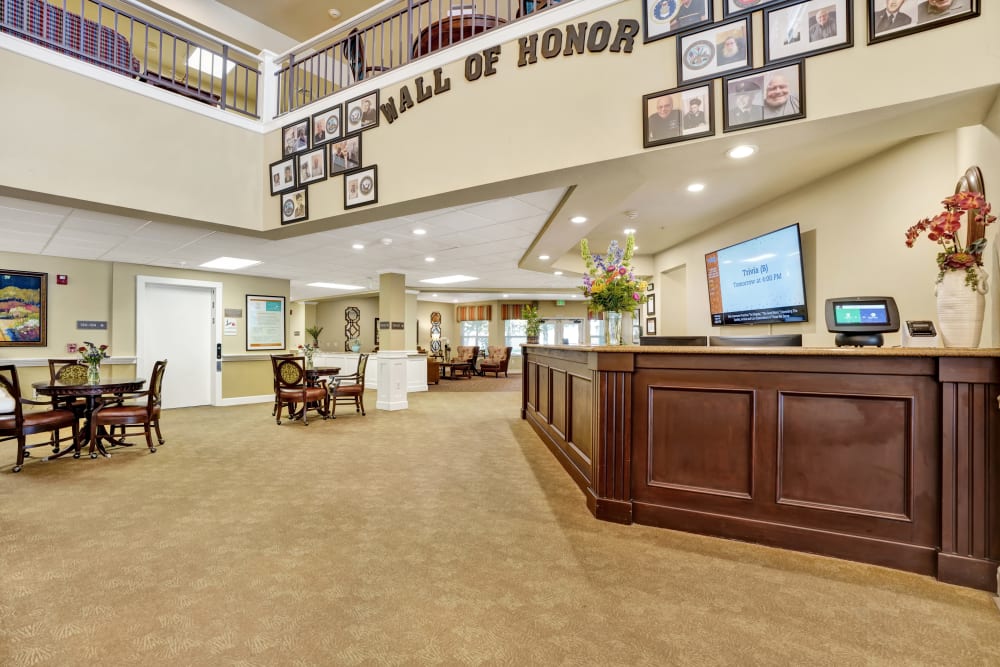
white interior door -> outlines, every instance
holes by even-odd
[[[216,288],[210,283],[141,277],[137,287],[137,375],[148,378],[155,360],[167,359],[168,363],[163,382],[162,400],[164,409],[213,404],[217,371],[215,347],[217,338],[215,319]]]

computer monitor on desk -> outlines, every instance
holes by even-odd
[[[802,347],[802,334],[777,334],[775,335],[749,336],[709,336],[709,346],[738,347]]]

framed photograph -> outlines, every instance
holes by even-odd
[[[712,23],[713,4],[712,0],[643,0],[644,18],[644,43],[655,41],[666,37],[680,31]]]
[[[308,218],[308,206],[307,189],[303,187],[288,193],[281,194],[281,224],[286,224],[303,220]]]
[[[799,119],[806,117],[804,66],[803,60],[796,62],[759,69],[749,74],[723,78],[724,132]]]
[[[646,335],[656,335],[656,319],[653,317],[648,317],[646,321],[645,331]]]
[[[806,55],[814,55],[853,46],[853,21],[852,12],[853,2],[846,0],[803,0],[794,4],[764,10],[764,62],[768,64]]]
[[[646,307],[646,316],[655,316],[655,295],[651,294],[647,296]]]
[[[47,273],[41,273],[11,270],[0,270],[0,346],[6,347],[23,346],[47,346]]]
[[[347,102],[345,106],[346,112],[346,122],[345,135],[378,126],[379,122],[378,110],[379,106],[379,92],[376,90],[366,95]]]
[[[745,70],[751,68],[751,29],[750,16],[740,19],[718,24],[704,30],[680,35],[677,40],[677,50],[678,82],[684,84],[713,78],[721,74]]]
[[[285,328],[285,296],[248,295],[246,297],[246,351],[269,350],[284,350],[286,346]]]
[[[980,12],[980,0],[868,0],[868,8],[869,44],[880,42],[978,16]]]
[[[282,139],[282,156],[287,157],[295,153],[309,148],[309,139],[308,135],[309,125],[309,119],[306,118],[296,122],[282,127],[281,137]]]
[[[344,209],[371,204],[377,202],[377,164],[372,166],[346,173],[344,180]]]
[[[647,281],[647,286],[646,291],[649,292],[653,292],[655,286],[651,279],[648,283]]]
[[[710,82],[643,95],[643,144],[645,148],[713,135],[715,131],[714,123],[713,86]]]
[[[728,18],[735,15],[759,9],[770,4],[775,4],[785,0],[723,0],[723,18]]]
[[[380,345],[379,322],[379,318],[375,316],[374,321],[374,346],[377,347]]]
[[[296,177],[295,160],[293,156],[285,159],[269,164],[270,184],[270,192],[272,196],[288,190],[293,189],[297,186]]]
[[[337,106],[327,109],[312,116],[312,145],[314,148],[332,141],[342,136],[342,109],[341,104]]]
[[[330,167],[329,172],[331,176],[361,167],[361,134],[346,137],[346,138],[330,145]]]
[[[300,154],[295,157],[297,164],[298,182],[300,186],[310,183],[321,181],[327,179],[326,164],[326,146],[324,145],[316,149]]]

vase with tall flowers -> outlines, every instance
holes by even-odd
[[[606,325],[606,345],[623,345],[621,320],[623,312],[629,312],[646,302],[646,281],[636,278],[631,263],[635,247],[634,235],[628,234],[624,248],[615,240],[611,242],[605,255],[591,254],[587,238],[582,240],[580,246],[581,254],[587,269],[581,288],[589,299],[588,308],[591,312],[603,312]]]
[[[110,357],[109,351],[109,346],[105,344],[97,345],[91,342],[86,341],[77,347],[82,360],[87,364],[88,371],[87,376],[88,383],[95,384],[100,383],[100,365],[103,360]]]
[[[298,348],[304,356],[306,368],[310,369],[314,368],[313,356],[317,350],[317,346],[311,343],[307,343],[298,345]]]
[[[996,220],[996,216],[991,215],[991,206],[981,193],[963,191],[942,200],[943,211],[932,217],[924,218],[906,231],[906,246],[913,247],[915,241],[923,232],[927,232],[927,238],[941,246],[936,258],[938,269],[937,286],[935,292],[937,299],[938,323],[945,347],[977,347],[980,341],[985,307],[985,295],[988,290],[988,276],[983,267],[983,254],[987,242],[985,236],[968,240],[963,244],[959,234],[964,216],[984,228]]]

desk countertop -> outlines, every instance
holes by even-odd
[[[975,348],[865,347],[861,348],[851,347],[743,347],[703,346],[576,346],[527,344],[527,348],[608,353],[660,353],[698,355],[745,355],[750,354],[760,356],[867,357],[910,357],[925,358],[954,357],[983,358],[1000,357],[1000,348]]]

